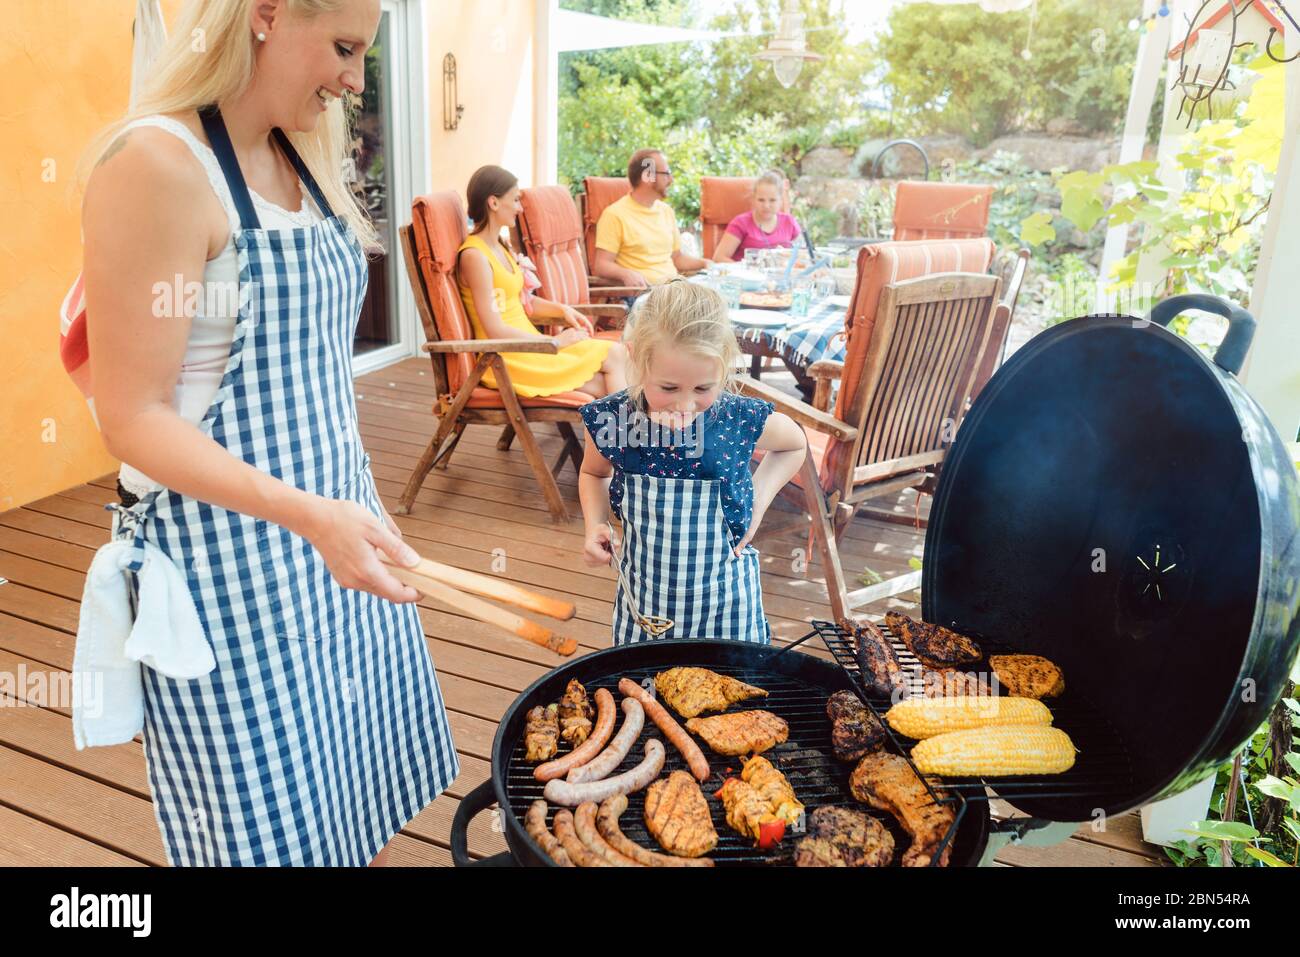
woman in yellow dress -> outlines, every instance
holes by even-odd
[[[501,237],[502,230],[514,225],[519,211],[517,178],[502,167],[484,166],[473,174],[467,188],[468,214],[475,227],[459,248],[457,271],[459,292],[477,338],[504,339],[542,337],[522,305],[523,270]],[[626,348],[619,342],[593,337],[594,330],[590,319],[570,306],[534,296],[531,301],[533,318],[558,320],[568,326],[557,336],[561,347],[558,353],[501,353],[515,391],[523,397],[536,397],[577,390],[598,398],[625,389]],[[498,388],[490,370],[481,377],[485,387]]]

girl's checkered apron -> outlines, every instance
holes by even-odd
[[[621,568],[633,591],[632,600],[641,615],[670,617],[675,623],[664,639],[720,639],[770,644],[770,630],[762,608],[759,556],[753,545],[747,545],[738,558],[722,507],[718,480],[676,479],[626,473],[621,508],[623,534]],[[650,640],[630,614],[621,583],[614,598],[613,643],[619,645]]]
[[[143,736],[150,788],[169,863],[176,865],[366,865],[391,837],[450,784],[459,769],[444,706],[416,608],[338,586],[313,546],[284,528],[163,489],[129,507],[115,506],[114,537],[148,537],[183,570],[215,655],[217,668],[199,680],[177,681],[144,667],[145,717]],[[213,108],[202,113],[203,123],[234,197],[243,227],[234,234],[239,266],[239,317],[223,381],[199,428],[240,459],[305,491],[358,503],[380,518],[381,506],[358,430],[351,374],[351,346],[368,276],[362,251],[280,129],[273,132],[326,218],[309,228],[262,232],[220,114]]]

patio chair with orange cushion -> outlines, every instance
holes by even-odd
[[[718,242],[728,226],[735,217],[751,210],[755,177],[721,177],[705,176],[700,179],[700,211],[702,255],[706,259],[712,259]],[[783,189],[781,211],[786,213],[790,212],[790,187],[787,180]]]
[[[853,608],[917,587],[919,576],[912,574],[849,592],[836,546],[861,503],[921,485],[942,460],[960,422],[987,350],[994,349],[993,326],[1000,279],[987,273],[995,247],[987,238],[944,242],[889,242],[865,246],[859,252],[857,282],[847,315],[848,345],[844,364],[823,359],[808,368],[819,381],[813,404],[803,403],[763,383],[742,379],[743,393],[768,400],[803,426],[810,445],[804,467],[781,495],[801,506],[812,519],[811,536],[824,570],[831,607],[837,621],[853,622]],[[827,410],[830,380],[842,380],[834,410]]]
[[[987,234],[993,187],[988,185],[919,181],[899,181],[895,190],[892,240],[899,241],[982,237]]]
[[[583,230],[583,246],[586,258],[588,282],[590,286],[617,286],[614,280],[594,275],[591,268],[596,256],[596,227],[600,217],[606,207],[631,192],[631,182],[625,177],[602,177],[590,176],[584,178],[584,191],[579,197]]]
[[[412,222],[399,229],[407,271],[427,340],[422,349],[430,354],[437,395],[433,411],[439,421],[436,432],[415,467],[398,503],[397,514],[408,514],[425,479],[433,467],[444,468],[468,424],[508,425],[518,437],[555,522],[568,522],[569,515],[554,478],[569,459],[579,468],[583,450],[573,426],[582,422],[578,409],[595,398],[585,392],[571,391],[543,397],[521,397],[514,392],[501,353],[533,352],[558,353],[559,345],[553,338],[475,339],[458,291],[455,276],[457,251],[466,234],[464,209],[455,191],[444,191],[416,198],[412,210]],[[538,422],[554,422],[565,444],[549,469],[529,425]],[[480,385],[481,376],[490,368],[499,387],[494,389]]]
[[[567,189],[561,186],[539,186],[521,190],[519,196],[523,214],[517,220],[522,249],[533,263],[542,286],[536,291],[542,297],[574,307],[594,317],[601,337],[619,339],[628,308],[622,303],[593,303],[593,299],[607,299],[634,296],[644,291],[640,288],[612,286],[591,287],[582,250],[583,228],[577,208]]]

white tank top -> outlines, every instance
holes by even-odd
[[[221,382],[233,337],[237,314],[237,296],[220,294],[212,290],[236,290],[238,279],[237,253],[232,234],[240,228],[239,216],[215,153],[180,122],[164,115],[152,115],[132,121],[125,129],[151,125],[166,131],[184,141],[204,168],[211,186],[226,212],[232,232],[224,248],[204,266],[204,284],[210,295],[206,298],[218,307],[208,314],[200,302],[199,312],[191,322],[185,355],[176,385],[173,404],[183,419],[196,424],[203,418]],[[249,192],[263,230],[277,231],[308,227],[323,217],[299,177],[302,205],[299,211],[289,211],[266,200],[250,188]],[[125,489],[140,496],[163,486],[124,462],[119,470],[119,480]]]

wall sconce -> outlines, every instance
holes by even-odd
[[[458,102],[457,64],[453,54],[447,52],[443,61],[443,102],[444,130],[457,130],[465,107]]]

